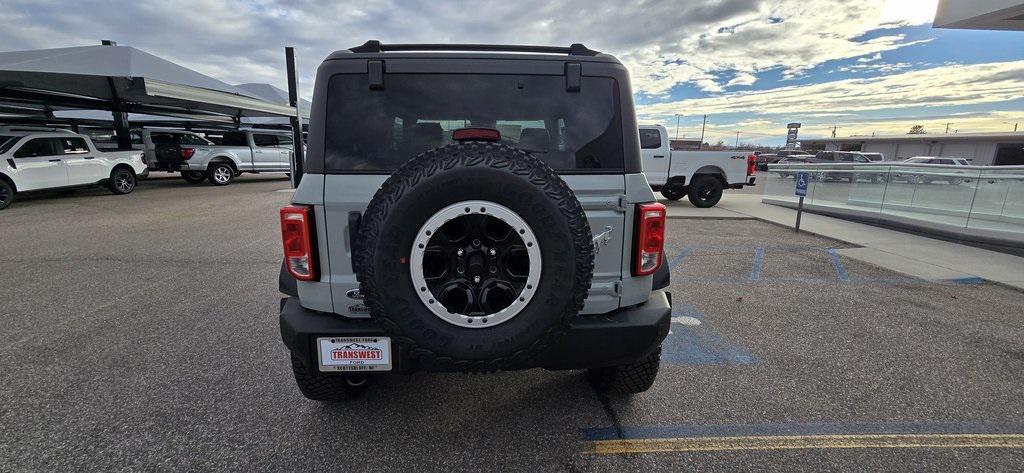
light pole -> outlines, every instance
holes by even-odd
[[[705,129],[707,121],[707,117],[706,113],[703,117],[701,136],[699,144],[699,150],[702,150],[705,134]]]
[[[679,114],[675,114],[676,121],[675,132],[674,136],[677,141],[679,138],[679,133],[680,119],[681,115]]]
[[[1017,133],[1018,129],[1019,122],[1002,122],[1005,124],[1012,124],[1014,128],[1013,131]]]

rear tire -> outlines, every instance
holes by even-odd
[[[236,175],[233,167],[227,163],[221,162],[217,162],[210,165],[207,172],[209,181],[216,186],[225,186],[233,182]]]
[[[181,176],[185,181],[191,184],[199,184],[206,180],[207,178],[206,172],[202,171],[182,171]]]
[[[633,394],[646,391],[654,384],[660,365],[661,346],[641,359],[629,364],[604,368],[588,369],[588,379],[595,389],[602,393],[615,394]]]
[[[111,191],[117,195],[122,195],[131,193],[137,185],[136,177],[133,171],[122,167],[123,168],[115,168],[111,174],[108,185]]]
[[[0,178],[0,211],[10,206],[13,202],[15,197],[15,193],[13,187],[8,183]]]
[[[352,375],[338,374],[327,375],[305,365],[293,353],[291,360],[293,374],[297,385],[303,396],[309,399],[322,402],[341,402],[354,398],[364,391],[370,382],[370,378],[366,374]]]
[[[676,184],[675,185],[669,184],[662,188],[661,193],[663,197],[669,200],[676,201],[682,199],[686,194],[686,189],[684,186]]]
[[[690,201],[695,207],[702,208],[707,208],[712,207],[720,201],[723,193],[723,183],[717,178],[710,175],[696,175],[689,187],[688,197]]]

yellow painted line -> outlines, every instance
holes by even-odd
[[[1005,448],[1024,449],[1024,434],[866,434],[862,435],[810,435],[703,437],[617,440],[592,441],[585,452],[599,455],[612,454],[746,450],[825,449],[888,448]]]

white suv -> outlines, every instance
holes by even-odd
[[[88,136],[66,132],[2,132],[0,136],[0,211],[13,203],[16,194],[31,191],[105,184],[114,194],[126,194],[134,190],[139,176],[143,177],[149,173],[141,151],[98,151]]]

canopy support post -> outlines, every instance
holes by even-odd
[[[122,109],[119,102],[115,102],[112,112],[113,118],[113,126],[117,138],[118,148],[122,150],[132,149],[130,131],[127,115]]]
[[[298,87],[294,47],[286,47],[285,49],[287,72],[287,79],[289,99],[289,105],[295,109],[295,115],[289,118],[292,130],[293,144],[294,149],[291,158],[291,171],[292,187],[297,188],[301,180],[304,170],[303,139],[301,117],[301,111],[299,105]]]

